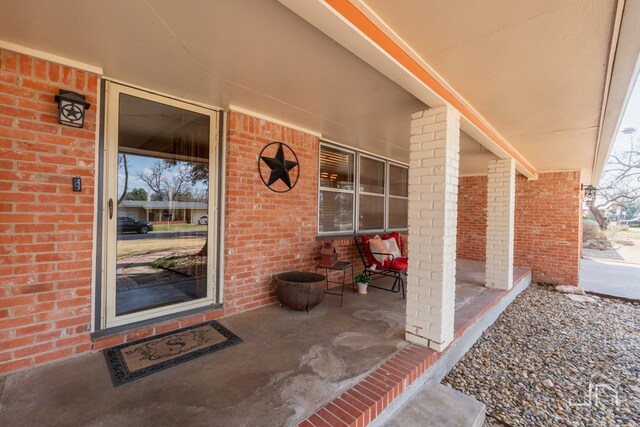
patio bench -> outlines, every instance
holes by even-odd
[[[405,284],[404,277],[407,273],[408,263],[408,257],[399,256],[398,250],[394,253],[388,250],[383,252],[380,248],[373,250],[370,242],[378,237],[384,242],[390,239],[394,240],[399,251],[402,255],[402,240],[396,231],[386,235],[370,237],[365,235],[360,237],[354,236],[355,243],[362,261],[364,268],[363,273],[367,275],[373,279],[383,277],[390,277],[394,279],[393,286],[390,288],[378,286],[372,283],[368,286],[375,288],[396,293],[402,291],[402,297],[405,298]]]

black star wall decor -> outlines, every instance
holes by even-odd
[[[272,142],[264,147],[260,154],[258,162],[260,176],[264,184],[271,190],[278,193],[283,193],[292,189],[297,183],[299,176],[299,166],[298,159],[294,151],[287,145],[281,142]],[[275,157],[269,157],[268,153],[272,152],[275,148]],[[266,167],[262,166],[264,162]],[[285,185],[279,184],[281,182]]]

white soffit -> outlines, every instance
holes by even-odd
[[[104,74],[117,80],[207,105],[226,108],[232,105],[308,129],[336,141],[406,163],[408,159],[409,114],[442,101],[424,88],[424,84],[401,69],[379,50],[364,62],[349,51],[370,50],[372,45],[328,11],[325,3],[318,0],[281,0],[288,8],[277,2],[261,0],[194,0],[187,3],[168,0],[149,0],[144,2],[68,0],[52,2],[32,0],[1,0],[0,5],[0,39],[103,69]],[[412,15],[419,17],[419,27],[401,24],[391,26],[414,48],[413,58],[426,59],[443,85],[450,83],[497,131],[540,170],[591,168],[593,163],[593,136],[587,130],[597,128],[597,112],[593,107],[592,93],[603,94],[590,58],[583,58],[583,51],[591,49],[590,57],[601,63],[603,81],[606,64],[606,48],[600,42],[608,35],[614,0],[541,0],[534,2],[513,2],[502,0],[448,2],[409,0],[387,1],[367,0],[365,4],[386,22]],[[621,104],[617,99],[626,97],[630,72],[624,73],[623,60],[617,58],[613,76],[623,76],[618,92],[612,87],[607,114]],[[289,9],[307,6],[311,12],[331,14],[320,31]],[[545,102],[560,112],[557,118],[567,127],[542,128]],[[559,52],[555,43],[578,51],[569,57],[569,68],[548,52]],[[488,146],[485,134],[463,119],[461,127],[472,138]],[[507,59],[514,55],[527,74],[510,73]],[[637,52],[638,39],[629,41],[627,48],[621,40],[620,52]],[[340,45],[326,35],[334,32],[347,38],[351,46]],[[543,56],[534,56],[526,41],[538,40]],[[559,75],[551,89],[536,85],[550,76]],[[575,87],[580,85],[587,94],[576,108]],[[61,24],[72,16],[74,21],[73,31],[61,31]],[[545,33],[557,34],[560,23],[568,27],[558,41]],[[414,29],[421,43],[438,49],[421,51],[425,47],[411,39]],[[501,158],[507,155],[494,146],[491,151]],[[549,97],[553,91],[571,96]],[[586,84],[580,73],[588,74]]]
[[[341,15],[325,2],[317,0],[278,0],[377,69],[428,105],[437,106],[448,102],[410,71],[384,49],[378,45],[346,18]],[[417,53],[402,39],[377,15],[362,1],[352,0],[352,4],[389,38],[423,70],[429,74],[444,90],[446,96],[451,96],[470,112],[471,117],[462,115],[460,128],[501,158],[512,156],[516,158],[517,170],[530,178],[537,177],[536,171],[523,156],[514,149],[487,120],[483,118],[473,106],[469,103]],[[476,119],[492,136],[472,122]],[[335,3],[347,3],[343,1]]]
[[[519,151],[540,171],[583,170],[583,180],[597,179],[607,158],[630,84],[636,79],[633,75],[640,44],[640,20],[638,16],[638,0],[538,0],[534,2],[514,2],[500,0],[445,2],[414,0],[399,0],[392,3],[382,0],[362,0],[443,77],[453,86]]]
[[[365,15],[418,62],[438,80],[482,118],[539,170],[582,170],[590,174],[594,162],[604,95],[608,82],[609,53],[615,31],[617,2],[612,0],[541,0],[534,2],[515,2],[500,0],[446,2],[418,0],[349,0]],[[408,77],[398,77],[401,73],[388,56],[372,54],[369,40],[346,35],[345,19],[339,16],[328,19],[326,9],[345,1],[279,0],[427,103],[435,105],[418,82]],[[504,158],[504,153],[487,143],[483,133],[463,121],[462,126],[464,130],[499,156]],[[621,79],[620,85],[628,89],[630,79]],[[631,44],[637,46],[640,41],[637,37]]]
[[[598,148],[593,165],[593,173],[589,180],[584,181],[597,186],[601,177],[601,173],[608,160],[612,146],[620,129],[623,114],[640,73],[640,0],[625,0],[624,5],[624,12],[617,42],[615,59],[611,79],[611,83],[605,107]]]
[[[426,108],[422,102],[278,2],[261,0],[194,0],[187,3],[168,0],[150,0],[143,2],[119,0],[104,1],[64,0],[53,2],[30,0],[3,0],[0,4],[0,39],[99,67],[112,79],[209,106],[227,108],[232,105],[289,123],[351,146],[403,162],[408,162],[408,144],[411,112]],[[73,15],[73,31],[63,27]]]

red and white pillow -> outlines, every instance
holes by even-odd
[[[370,248],[371,253],[376,261],[382,265],[388,260],[388,256],[385,253],[389,252],[386,247],[385,242],[381,239],[379,235],[377,235],[368,241]]]
[[[393,255],[393,259],[395,259],[401,257],[401,252],[400,248],[399,248],[395,238],[389,238],[391,239],[386,239],[383,241],[386,248],[386,252],[392,255]]]

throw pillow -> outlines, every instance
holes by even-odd
[[[404,258],[408,258],[408,236],[403,234],[401,236],[400,234],[401,244],[401,256]]]
[[[386,247],[380,236],[376,235],[375,237],[369,240],[370,249],[375,259],[378,263],[383,264],[388,260],[388,256],[383,254],[388,252]]]
[[[391,238],[393,239],[388,239],[384,240],[384,243],[386,248],[386,252],[392,254],[394,259],[401,257],[401,252],[395,239]]]

